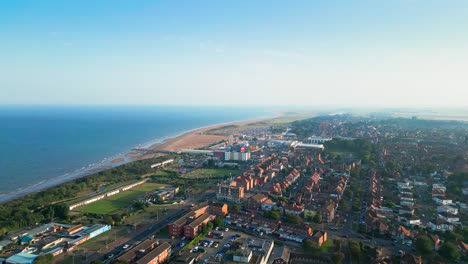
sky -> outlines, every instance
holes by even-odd
[[[277,105],[412,106],[468,106],[468,1],[397,0],[381,1],[333,1],[275,1],[208,1],[156,1],[105,1],[0,1],[0,104],[126,104]]]

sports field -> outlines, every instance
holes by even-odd
[[[218,168],[210,169],[206,168],[202,168],[200,169],[196,169],[185,174],[183,177],[188,178],[202,178],[213,177],[232,176],[237,176],[240,172],[241,171],[236,169],[222,168]]]
[[[132,190],[137,191],[147,192],[167,186],[165,184],[155,183],[144,183],[144,184],[137,186],[133,188],[132,189]]]
[[[75,211],[86,213],[103,214],[107,214],[119,209],[126,207],[130,205],[137,199],[142,196],[144,193],[164,186],[163,184],[153,183],[146,183],[135,187],[130,190],[125,191],[87,205],[76,208]]]

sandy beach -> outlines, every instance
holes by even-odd
[[[154,144],[149,148],[156,151],[179,151],[185,149],[193,149],[203,147],[207,145],[215,143],[227,138],[227,136],[212,135],[204,134],[207,131],[225,126],[231,125],[242,126],[251,123],[266,120],[272,118],[264,118],[260,119],[257,119],[241,121],[222,124],[218,124],[194,130],[181,135],[174,138],[169,139],[162,143]]]
[[[193,130],[178,136],[168,139],[161,143],[152,144],[149,148],[153,151],[177,151],[185,149],[199,148],[210,144],[215,143],[227,138],[227,136],[209,135],[203,133],[207,131],[229,125],[236,125],[240,126],[255,122],[272,119],[276,117],[270,117],[268,118],[255,119],[219,124],[213,125]],[[58,177],[36,185],[25,188],[13,193],[9,193],[5,195],[0,195],[0,203],[4,202],[35,192],[40,191],[71,180],[82,177],[126,163],[141,159],[147,159],[165,155],[161,153],[148,152],[140,154],[133,151],[124,155],[122,155],[128,159],[121,157],[116,157],[106,164],[100,164],[99,166],[75,173],[70,174],[65,177]]]
[[[120,163],[125,161],[125,158],[119,158],[112,160],[111,163]]]

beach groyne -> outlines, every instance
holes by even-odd
[[[139,181],[135,183],[130,184],[116,189],[90,198],[70,205],[68,210],[72,210],[78,207],[90,204],[92,203],[103,199],[119,193],[125,191],[142,184],[146,182],[147,180],[146,178],[145,180]]]

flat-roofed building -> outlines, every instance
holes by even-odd
[[[329,223],[333,220],[335,211],[335,204],[332,202],[330,202],[318,210],[318,212],[322,217],[322,221],[328,223]]]
[[[84,228],[83,227],[80,223],[80,225],[77,225],[72,227],[68,229],[67,228],[67,232],[70,236],[71,235],[80,231]]]
[[[232,202],[240,202],[241,200],[244,196],[244,187],[237,186],[236,183],[237,182],[233,182],[229,184],[219,184],[217,187],[217,199],[220,200],[224,200]]]
[[[223,217],[227,215],[228,213],[228,206],[226,203],[216,202],[212,202],[209,204],[208,213],[219,217]]]

